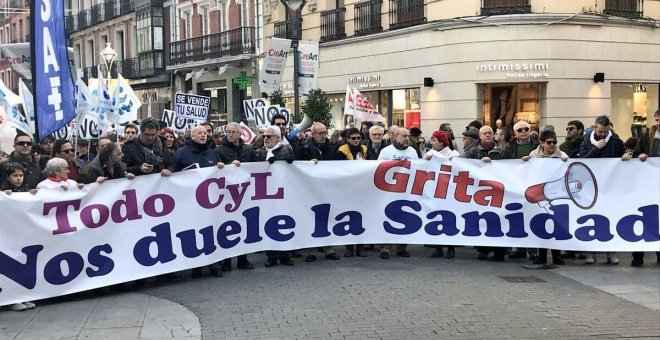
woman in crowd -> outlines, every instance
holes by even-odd
[[[77,187],[81,190],[85,183],[78,183],[74,180],[68,179],[69,171],[68,162],[62,158],[54,157],[47,162],[43,173],[47,178],[37,185],[37,189],[47,189],[60,188],[67,190],[71,187]]]
[[[344,142],[338,149],[337,156],[337,160],[362,160],[366,159],[367,150],[367,146],[362,144],[362,135],[358,129],[353,127],[346,130]],[[366,257],[367,255],[362,244],[356,245],[346,245],[344,256],[349,257],[356,255],[360,257]]]
[[[451,160],[452,158],[461,157],[457,150],[450,150],[448,136],[442,131],[438,130],[438,131],[433,132],[431,139],[431,149],[425,153],[424,159],[430,160],[434,157],[437,157]],[[443,245],[437,245],[431,256],[435,258],[442,257],[444,256],[448,259],[455,257],[455,246],[447,246],[447,252],[445,256],[442,246]]]
[[[569,159],[569,156],[558,148],[556,134],[553,130],[542,130],[539,136],[540,143],[538,147],[530,153],[530,155],[522,158],[525,162],[531,158],[558,158],[565,162]],[[547,264],[547,249],[538,249],[538,257],[534,260],[534,264],[539,264],[543,265]],[[551,250],[553,264],[558,265],[564,265],[565,261],[561,257],[561,250],[555,250]]]
[[[0,164],[0,188],[8,195],[14,192],[26,192],[28,191],[33,194],[37,193],[35,189],[28,190],[24,181],[25,175],[24,177],[25,168],[20,163],[14,162],[8,162]],[[36,307],[35,303],[28,301],[16,303],[10,308],[14,311],[24,311],[28,309],[32,309]]]
[[[113,179],[126,178],[131,179],[136,178],[134,174],[127,172],[126,168],[126,164],[121,161],[123,156],[121,149],[117,143],[110,143],[102,148],[96,158],[84,166],[83,167],[79,176],[79,182],[87,184],[95,182],[101,183],[109,179]]]
[[[179,141],[176,135],[171,128],[163,128],[159,131],[159,135],[165,139],[165,143],[167,148],[170,152],[173,155],[179,147]]]

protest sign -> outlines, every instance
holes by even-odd
[[[241,121],[239,125],[240,127],[241,138],[245,144],[248,144],[252,142],[256,136],[256,134],[246,125],[242,122]],[[226,132],[226,127],[225,129],[225,134]]]
[[[256,126],[260,128],[265,127],[270,125],[270,121],[273,116],[277,114],[280,114],[284,116],[288,125],[290,117],[290,111],[289,109],[274,105],[268,105],[266,98],[257,98],[259,99],[244,100],[243,104],[245,115],[247,120],[255,121]]]
[[[306,41],[300,41],[299,44],[300,69],[298,73],[299,79],[299,85],[300,93],[307,96],[311,90],[317,88],[319,61],[319,46],[318,42]]]
[[[584,251],[657,251],[660,246],[660,226],[657,195],[640,193],[660,193],[660,158],[623,162],[618,159],[588,159],[564,162],[556,159],[508,160],[485,163],[480,160],[435,158],[430,161],[363,161],[246,163],[238,167],[192,169],[166,177],[156,174],[89,184],[82,189],[40,189],[36,195],[21,193],[0,196],[3,224],[0,230],[0,305],[37,300],[215,263],[223,259],[266,250],[286,250],[348,244],[428,244],[565,249]],[[621,181],[621,173],[635,173]],[[324,190],[308,190],[322,185]]]
[[[188,118],[196,120],[207,121],[208,114],[210,103],[210,97],[203,96],[183,93],[176,93],[175,98],[175,102],[176,116],[182,118]]]
[[[271,38],[267,52],[265,55],[263,65],[259,77],[259,87],[261,91],[270,94],[279,89],[283,72],[287,62],[288,52],[291,47],[291,40],[287,39]]]
[[[183,118],[176,116],[175,111],[165,109],[161,115],[161,119],[169,129],[170,127],[174,132],[183,133],[187,130],[191,129],[196,126],[201,122],[197,120]]]

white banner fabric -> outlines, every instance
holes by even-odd
[[[319,46],[318,42],[300,41],[299,44],[300,69],[298,73],[299,79],[299,89],[301,94],[308,95],[310,91],[317,88],[319,64]]]
[[[282,76],[287,62],[288,52],[291,47],[291,40],[287,39],[271,38],[268,49],[265,55],[262,67],[260,71],[259,80],[259,85],[260,91],[268,93],[269,95],[280,88]]]
[[[267,250],[286,250],[348,244],[436,244],[544,248],[587,251],[657,251],[660,247],[660,224],[658,211],[660,187],[660,158],[651,158],[643,163],[638,160],[596,159],[562,162],[556,159],[510,160],[487,163],[478,160],[434,158],[430,161],[352,161],[255,163],[187,170],[168,177],[153,175],[90,184],[81,189],[61,189],[41,190],[35,195],[20,193],[0,196],[2,223],[0,230],[0,305],[46,298],[210,264],[226,258]]]

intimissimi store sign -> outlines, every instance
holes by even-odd
[[[531,79],[548,78],[549,64],[545,63],[504,63],[500,64],[482,64],[477,66],[476,73],[494,73],[503,74],[504,78],[519,79]]]

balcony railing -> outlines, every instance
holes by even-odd
[[[182,64],[189,62],[218,58],[226,56],[255,53],[255,44],[254,37],[255,31],[254,27],[243,27],[232,30],[196,37],[180,41],[170,43],[170,65]]]
[[[426,18],[424,14],[424,0],[389,0],[390,7],[390,11],[389,15],[390,19],[390,29],[397,29],[421,24],[426,22]]]
[[[101,24],[109,20],[131,13],[135,11],[135,1],[129,0],[106,0],[105,2],[93,6],[89,9],[85,9],[81,10],[77,13],[67,16],[65,21],[66,33],[68,34],[93,26]]]
[[[482,0],[481,15],[487,16],[492,15],[517,14],[522,14],[531,13],[531,7],[530,0]]]
[[[148,53],[143,53],[134,58],[125,59],[114,62],[111,68],[111,76],[115,79],[119,71],[125,79],[137,79],[153,77],[161,75],[165,73],[164,56],[164,52],[146,52]],[[83,68],[83,77],[85,80],[98,77],[98,66],[89,67]],[[101,66],[102,77],[107,77],[105,66]]]
[[[336,40],[341,39],[346,37],[345,28],[345,17],[346,7],[321,12],[321,32],[320,43],[324,42]]]
[[[380,32],[383,30],[381,20],[381,16],[382,0],[369,0],[354,5],[354,20],[355,34],[356,36],[370,34]]]
[[[605,5],[604,14],[623,17],[632,18],[643,18],[643,0],[606,0]]]
[[[277,38],[288,39],[292,39],[294,34],[294,20],[287,20],[289,21],[277,22],[274,25],[275,33],[274,37]],[[303,18],[299,18],[298,27],[298,31],[297,38],[300,39],[302,34],[302,24]]]

